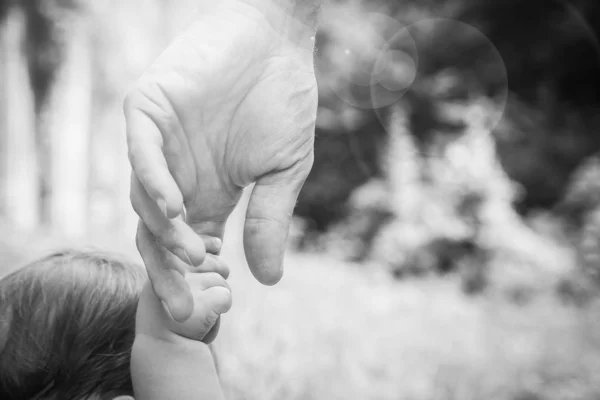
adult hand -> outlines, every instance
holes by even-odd
[[[244,231],[244,247],[247,260],[254,276],[263,284],[275,284],[282,276],[283,255],[292,213],[300,190],[312,166],[315,124],[318,98],[313,65],[314,38],[319,0],[204,0],[198,18],[159,58],[140,79],[125,100],[129,155],[133,170],[131,198],[134,209],[154,236],[177,257],[193,266],[204,263],[206,242],[214,248],[220,245],[207,237],[222,238],[226,220],[240,199],[243,188],[255,182],[247,210]],[[193,308],[189,288],[173,283],[172,272],[166,269],[152,274],[153,287],[176,319],[186,319]]]

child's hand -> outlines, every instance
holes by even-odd
[[[144,230],[146,234],[138,236],[138,246],[143,247],[145,255],[144,261],[149,272],[167,265],[174,275],[173,279],[184,280],[189,287],[193,302],[193,311],[190,318],[182,322],[175,321],[169,313],[167,307],[162,303],[149,282],[144,286],[138,306],[136,325],[136,335],[146,335],[160,340],[171,341],[179,341],[183,339],[199,341],[209,344],[214,340],[218,332],[220,315],[230,310],[232,301],[230,289],[225,280],[229,273],[229,268],[219,256],[208,254],[203,265],[197,268],[193,268],[186,265],[158,243],[148,231]],[[162,264],[149,266],[148,263],[160,263]]]
[[[186,275],[186,279],[191,289],[192,294],[194,298],[194,310],[192,315],[186,322],[179,323],[170,318],[167,325],[170,331],[178,335],[189,339],[201,341],[208,343],[212,342],[215,338],[218,332],[220,316],[230,310],[232,303],[232,298],[230,290],[224,278],[220,275],[216,273],[191,273]]]
[[[199,341],[209,344],[215,339],[218,332],[220,315],[226,313],[231,307],[231,292],[224,278],[220,274],[204,272],[200,273],[187,273],[186,279],[190,287],[194,300],[194,310],[191,317],[182,324],[173,320],[154,292],[150,284],[146,284],[141,296],[139,304],[136,325],[136,334],[145,334],[163,340],[179,340],[177,337]]]

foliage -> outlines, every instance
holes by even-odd
[[[461,271],[465,288],[482,288],[497,273],[496,268],[511,270],[527,288],[539,273],[554,281],[573,272],[574,251],[581,255],[581,245],[570,248],[564,237],[549,237],[528,227],[528,215],[540,208],[552,211],[565,195],[576,168],[582,160],[600,149],[597,114],[600,61],[597,26],[592,22],[600,17],[600,9],[594,1],[564,2],[558,1],[506,2],[488,1],[372,2],[336,2],[324,15],[318,43],[317,67],[321,92],[321,105],[315,166],[298,203],[297,214],[310,220],[307,236],[321,235],[325,247],[346,259],[362,262],[375,261],[391,269],[395,275],[441,273],[448,270]],[[378,109],[363,106],[375,101],[373,92],[355,84],[378,63],[374,59],[386,48],[379,43],[382,37],[393,47],[418,56],[418,74],[400,101]],[[406,26],[415,47],[408,46],[403,30],[384,19],[369,24],[373,11],[392,16]],[[471,196],[481,197],[483,206],[465,215],[458,207]],[[576,222],[574,213],[566,213],[566,225],[554,220],[558,230]],[[483,125],[469,119],[470,109],[489,121]],[[537,252],[555,254],[555,259],[538,256]],[[518,285],[509,285],[514,293],[522,292]],[[593,229],[586,229],[589,244]],[[531,19],[542,21],[532,27]],[[404,116],[395,118],[399,108]],[[595,197],[589,200],[596,207]]]
[[[570,235],[571,240],[577,252],[580,267],[563,288],[571,290],[578,290],[578,295],[594,295],[590,291],[590,286],[595,285],[598,289],[600,285],[600,165],[600,159],[597,155],[584,161],[575,173],[574,177],[564,198],[556,208],[556,213],[563,221],[565,229]]]
[[[594,132],[600,124],[593,111],[599,102],[596,87],[600,87],[600,49],[596,21],[600,16],[598,3],[593,1],[568,2],[543,0],[530,2],[487,1],[374,2],[334,2],[333,11],[322,18],[317,65],[321,91],[321,124],[318,131],[316,164],[299,203],[298,214],[313,219],[319,230],[345,215],[330,202],[345,204],[350,192],[371,177],[380,177],[382,147],[388,132],[381,124],[389,114],[388,108],[374,110],[353,107],[338,94],[348,92],[338,86],[354,74],[363,73],[374,62],[367,57],[377,45],[376,38],[357,41],[353,32],[377,31],[380,27],[364,26],[370,11],[386,13],[406,25],[430,18],[448,18],[467,23],[483,31],[486,41],[453,23],[419,23],[408,28],[418,45],[419,61],[417,80],[406,94],[406,107],[411,110],[411,133],[427,146],[439,137],[465,128],[447,120],[439,110],[439,99],[435,94],[443,84],[436,79],[452,69],[456,79],[454,96],[473,92],[490,96],[510,90],[502,123],[495,131],[500,159],[510,178],[524,186],[522,196],[515,201],[521,214],[540,207],[550,208],[560,200],[572,173],[582,159],[600,149],[600,140]],[[350,92],[351,104],[362,104],[369,99],[369,93],[354,87]],[[378,34],[385,38],[392,36],[384,31],[387,27],[384,23]],[[350,60],[343,57],[344,48],[352,49]],[[506,68],[508,87],[503,79],[502,65]],[[530,20],[544,21],[532,27]],[[339,185],[329,184],[336,179]],[[501,66],[495,58],[499,54]]]
[[[76,9],[79,4],[78,0],[16,0],[14,5],[22,8],[25,14],[27,22],[26,42],[25,47],[29,64],[29,73],[36,101],[36,112],[40,112],[47,99],[48,94],[62,59],[64,44],[64,39],[62,32],[66,12]]]

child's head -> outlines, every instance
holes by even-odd
[[[18,399],[54,399],[58,400],[83,399],[112,399],[118,396],[133,395],[129,365],[131,349],[135,335],[135,318],[138,299],[145,279],[143,268],[104,253],[67,251],[55,254],[32,263],[0,280],[0,398],[5,400]]]

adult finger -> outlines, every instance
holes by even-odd
[[[149,278],[155,293],[163,303],[175,321],[179,322],[183,322],[191,316],[194,309],[194,303],[192,293],[190,287],[185,279],[186,264],[162,247],[146,226],[143,221],[139,221],[136,239],[137,247],[141,255],[147,270]]]
[[[150,197],[141,183],[136,174],[132,171],[131,182],[130,199],[133,208],[153,236],[159,240],[161,244],[183,261],[192,266],[199,266],[204,262],[206,254],[205,242],[202,237],[196,234],[188,224],[181,218],[171,219],[166,218],[157,205]],[[215,250],[219,248],[216,241],[206,238],[207,243],[211,246],[211,250]]]
[[[281,279],[283,272],[283,259],[292,216],[299,193],[312,166],[312,157],[304,167],[292,173],[282,173],[263,178],[257,182],[252,191],[247,209],[243,241],[247,261],[252,272],[258,281],[266,285],[274,285]]]
[[[140,89],[134,89],[127,96],[124,102],[124,109],[126,124],[128,151],[129,158],[132,168],[150,197],[166,217],[172,218],[179,215],[183,207],[183,197],[174,178],[170,172],[163,151],[163,138],[160,130],[147,111],[144,110],[144,104],[149,102]]]

